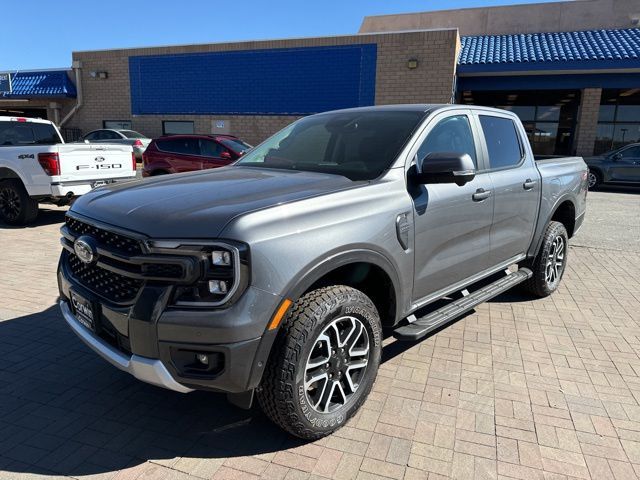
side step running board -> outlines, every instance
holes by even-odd
[[[516,271],[498,279],[498,280],[452,302],[437,310],[433,311],[409,324],[401,326],[394,330],[393,336],[397,339],[403,341],[416,341],[427,335],[430,332],[444,324],[458,317],[464,313],[500,294],[531,277],[532,271],[526,268],[521,268]]]

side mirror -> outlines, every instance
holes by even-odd
[[[415,179],[422,184],[449,183],[454,183],[461,186],[473,180],[475,176],[475,166],[471,157],[467,153],[445,152],[431,152],[418,163],[418,172]]]
[[[220,153],[220,158],[226,160],[232,160],[232,158],[231,154],[227,151],[224,151]]]
[[[618,154],[613,155],[612,159],[615,161],[621,160],[623,157],[622,153],[616,153]]]
[[[86,144],[88,144],[91,142],[87,139],[85,139],[82,141]]]

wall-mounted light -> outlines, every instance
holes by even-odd
[[[414,58],[412,58],[407,61],[407,67],[410,69],[416,69],[418,66],[418,60]]]
[[[106,79],[108,78],[108,72],[104,71],[92,71],[88,74],[93,78]]]

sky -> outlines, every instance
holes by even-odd
[[[220,42],[349,34],[357,33],[364,16],[373,15],[535,2],[524,0],[288,0],[235,0],[224,2],[217,0],[100,0],[24,0],[11,2],[3,8],[3,24],[0,30],[0,72],[30,69],[69,67],[71,63],[71,51],[77,51],[131,47]]]

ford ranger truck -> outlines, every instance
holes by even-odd
[[[10,225],[25,225],[33,222],[37,216],[40,202],[58,205],[68,205],[78,196],[87,193],[96,187],[118,181],[135,179],[136,173],[136,164],[131,145],[93,145],[81,143],[64,143],[56,126],[50,121],[31,118],[0,116],[0,222]]]
[[[345,424],[363,404],[373,385],[380,362],[384,329],[401,341],[417,341],[485,301],[517,285],[540,298],[557,290],[568,262],[568,242],[583,223],[588,185],[586,164],[578,157],[535,161],[522,124],[513,113],[491,108],[449,105],[403,105],[347,109],[301,118],[253,149],[231,167],[147,179],[125,185],[110,185],[83,195],[72,206],[61,229],[63,249],[58,268],[60,303],[65,322],[88,346],[113,365],[143,381],[179,392],[198,390],[225,392],[233,403],[248,409],[255,397],[268,417],[292,434],[309,440],[325,436]]]

